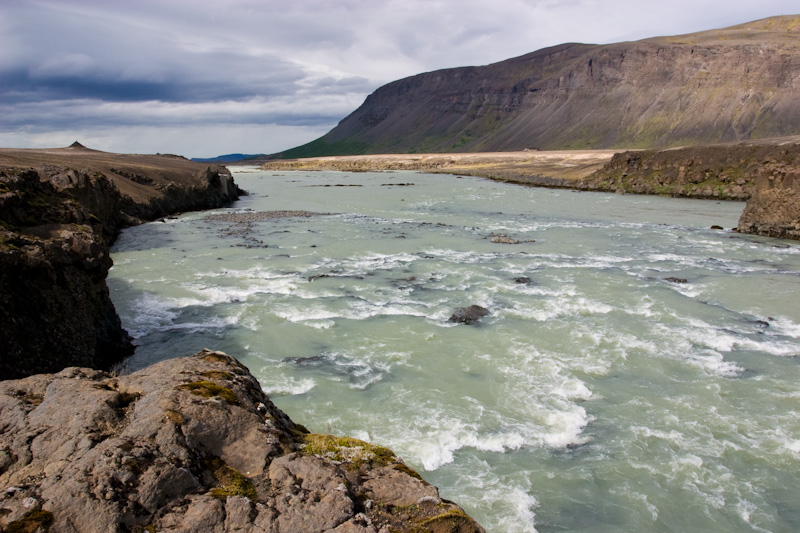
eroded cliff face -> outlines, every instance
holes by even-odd
[[[33,376],[22,380],[0,382],[0,490],[0,529],[24,531],[46,530],[85,532],[110,531],[244,531],[271,533],[323,532],[384,533],[391,531],[480,532],[484,530],[456,505],[441,499],[436,488],[425,482],[388,449],[347,438],[312,434],[293,422],[264,395],[257,381],[238,361],[222,353],[205,350],[191,357],[168,360],[127,376],[114,377],[96,370],[70,367],[57,374]]]
[[[738,231],[745,233],[750,233],[779,238],[800,239],[800,151],[795,145],[794,156],[791,160],[777,160],[765,161],[758,173],[752,198],[748,202],[738,224]]]
[[[647,148],[713,143],[800,134],[800,16],[783,16],[720,30],[607,45],[565,44],[486,66],[457,68],[431,72],[392,82],[376,90],[360,107],[326,135],[309,144],[284,152],[283,157],[414,152],[509,151],[526,149]]]
[[[600,169],[583,179],[578,188],[593,190],[642,194],[657,194],[681,197],[746,201],[752,196],[757,180],[766,173],[771,176],[773,168],[786,169],[795,168],[795,161],[800,158],[800,144],[762,144],[756,145],[736,144],[732,145],[712,145],[663,150],[628,151],[616,154]]]
[[[237,198],[238,190],[227,170],[190,163],[184,168],[181,180],[147,175],[158,171],[143,166],[137,175],[144,184],[132,182],[139,188],[133,196],[122,192],[112,176],[81,150],[53,155],[34,151],[16,151],[16,158],[5,150],[0,153],[0,325],[0,379],[10,379],[41,372],[55,372],[67,366],[86,366],[106,370],[132,352],[133,348],[110,299],[105,280],[111,264],[109,246],[122,227],[184,210],[223,206]],[[125,156],[103,154],[109,160],[115,157],[118,165],[125,162]],[[31,169],[28,158],[33,158],[37,164]],[[79,171],[64,164],[75,163]],[[131,181],[118,175],[116,179]]]

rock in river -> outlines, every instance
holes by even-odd
[[[454,322],[467,324],[471,324],[479,320],[480,318],[489,314],[489,310],[477,305],[471,305],[471,306],[459,309],[449,318],[449,322]]]

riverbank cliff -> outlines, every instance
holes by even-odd
[[[109,249],[121,228],[182,211],[219,207],[230,204],[241,192],[225,167],[197,164],[176,156],[144,156],[113,154],[89,150],[77,144],[65,149],[43,150],[20,150],[0,149],[0,324],[0,376],[6,380],[43,372],[56,372],[68,366],[84,366],[107,370],[134,350],[111,301],[105,280],[111,264]]]

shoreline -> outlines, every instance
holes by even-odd
[[[723,144],[655,150],[610,150],[538,151],[448,154],[391,154],[319,157],[268,161],[260,165],[262,170],[333,170],[353,172],[408,170],[480,177],[519,185],[628,194],[656,195],[707,200],[747,202],[737,227],[738,232],[778,238],[800,240],[800,145],[792,138],[782,142]]]

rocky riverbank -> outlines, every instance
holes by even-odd
[[[782,238],[800,239],[800,145],[795,142],[748,145],[719,145],[656,151],[636,151],[617,154],[602,168],[583,179],[577,188],[588,190],[610,191],[643,194],[657,194],[691,198],[748,201],[737,227],[739,232]]]
[[[784,145],[779,144],[735,145],[713,145],[664,150],[627,151],[617,154],[600,169],[585,177],[579,187],[586,190],[667,195],[677,197],[745,201],[751,198],[758,177],[767,170],[784,169],[795,166],[795,161],[800,153],[800,145],[791,143]]]
[[[206,350],[192,357],[168,360],[130,375],[116,376],[103,372],[134,350],[110,299],[105,279],[111,264],[108,248],[123,227],[181,211],[225,206],[242,194],[225,167],[201,165],[176,156],[133,156],[98,152],[76,145],[62,150],[0,150],[0,378],[0,436],[0,531],[222,531],[387,533],[391,531],[476,532],[484,531],[456,505],[441,499],[436,488],[425,482],[388,449],[349,438],[310,434],[270,403],[252,374],[231,356]],[[268,216],[309,216],[305,213],[277,212]],[[244,224],[253,222],[253,214],[235,218]]]
[[[760,142],[756,144],[724,144],[661,150],[639,150],[616,153],[604,150],[459,154],[397,154],[317,157],[302,159],[268,161],[261,166],[265,170],[335,170],[347,172],[406,170],[476,176],[522,185],[606,192],[665,195],[688,198],[740,201],[749,201],[738,227],[739,232],[795,239],[800,238],[800,146],[796,137]]]
[[[240,192],[226,168],[195,163],[176,156],[139,156],[104,153],[74,145],[70,148],[50,150],[20,150],[0,149],[0,324],[0,376],[7,379],[43,372],[56,372],[69,365],[107,369],[134,351],[130,339],[122,327],[112,304],[105,281],[111,262],[108,249],[121,228],[181,211],[225,206],[237,199]]]
[[[417,531],[466,533],[484,531],[458,505],[441,499],[436,488],[425,482],[390,450],[353,439],[310,433],[275,407],[246,368],[227,354],[205,350],[193,356],[168,360],[129,375],[116,377],[96,370],[77,368],[0,383],[0,489],[0,530],[13,531],[185,531],[321,532],[378,533]]]

